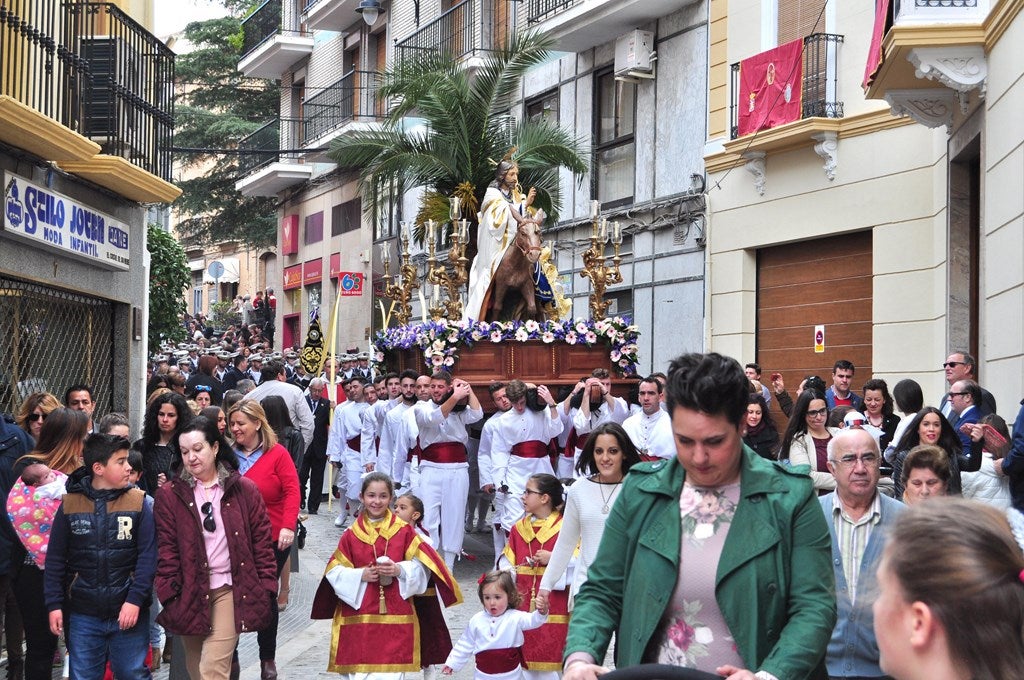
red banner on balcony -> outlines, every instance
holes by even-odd
[[[298,227],[299,219],[299,215],[286,215],[281,220],[281,255],[292,255],[298,253],[299,237]]]
[[[883,54],[882,43],[889,24],[888,20],[890,0],[875,0],[875,16],[871,42],[863,79],[862,86],[866,92],[883,61]]]
[[[738,135],[742,136],[764,129],[768,129],[800,119],[802,114],[802,90],[803,40],[799,39],[740,61],[738,113]]]

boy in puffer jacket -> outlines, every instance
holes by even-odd
[[[64,614],[68,616],[68,646],[72,653],[70,673],[72,679],[101,678],[108,659],[116,677],[126,679],[151,678],[151,673],[144,663],[149,641],[148,614],[157,556],[152,501],[142,491],[129,485],[130,467],[127,462],[130,443],[124,438],[111,435],[93,434],[86,439],[84,451],[85,465],[70,476],[67,486],[68,492],[54,518],[44,571],[44,591],[51,631],[58,635],[64,632]]]

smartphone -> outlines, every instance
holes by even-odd
[[[773,381],[773,382],[782,378],[781,373],[775,372],[773,372],[770,377],[771,381]]]

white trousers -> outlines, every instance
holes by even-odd
[[[445,561],[449,563],[449,567],[453,566],[455,557],[462,552],[465,529],[465,518],[469,486],[468,466],[464,463],[451,463],[445,464],[421,462],[419,466],[419,479],[416,488],[424,506],[424,525],[438,549],[444,553]]]

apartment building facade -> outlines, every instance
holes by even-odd
[[[997,396],[1002,414],[1012,416],[1024,388],[1024,360],[1020,309],[1024,309],[1024,242],[1020,190],[1024,171],[1021,118],[1012,103],[1020,91],[1021,2],[881,0],[877,3],[839,3],[820,0],[711,0],[709,130],[706,156],[710,200],[708,347],[782,372],[791,388],[807,373],[828,374],[835,359],[851,359],[857,367],[855,389],[872,376],[889,379],[914,378],[923,386],[927,403],[937,403],[946,389],[941,364],[949,352],[963,348],[979,357],[980,381]],[[741,68],[802,40],[802,110],[795,120],[744,132],[739,117],[754,108],[741,83]]]
[[[85,383],[93,386],[97,416],[115,409],[129,413],[135,425],[140,424],[146,359],[147,300],[149,285],[146,239],[147,206],[169,203],[181,193],[171,184],[174,54],[139,21],[151,20],[151,3],[128,3],[106,2],[47,2],[43,0],[12,0],[5,4],[7,19],[0,28],[0,155],[5,191],[4,219],[0,239],[0,411],[14,412],[28,393],[45,390],[61,396],[70,384]]]

